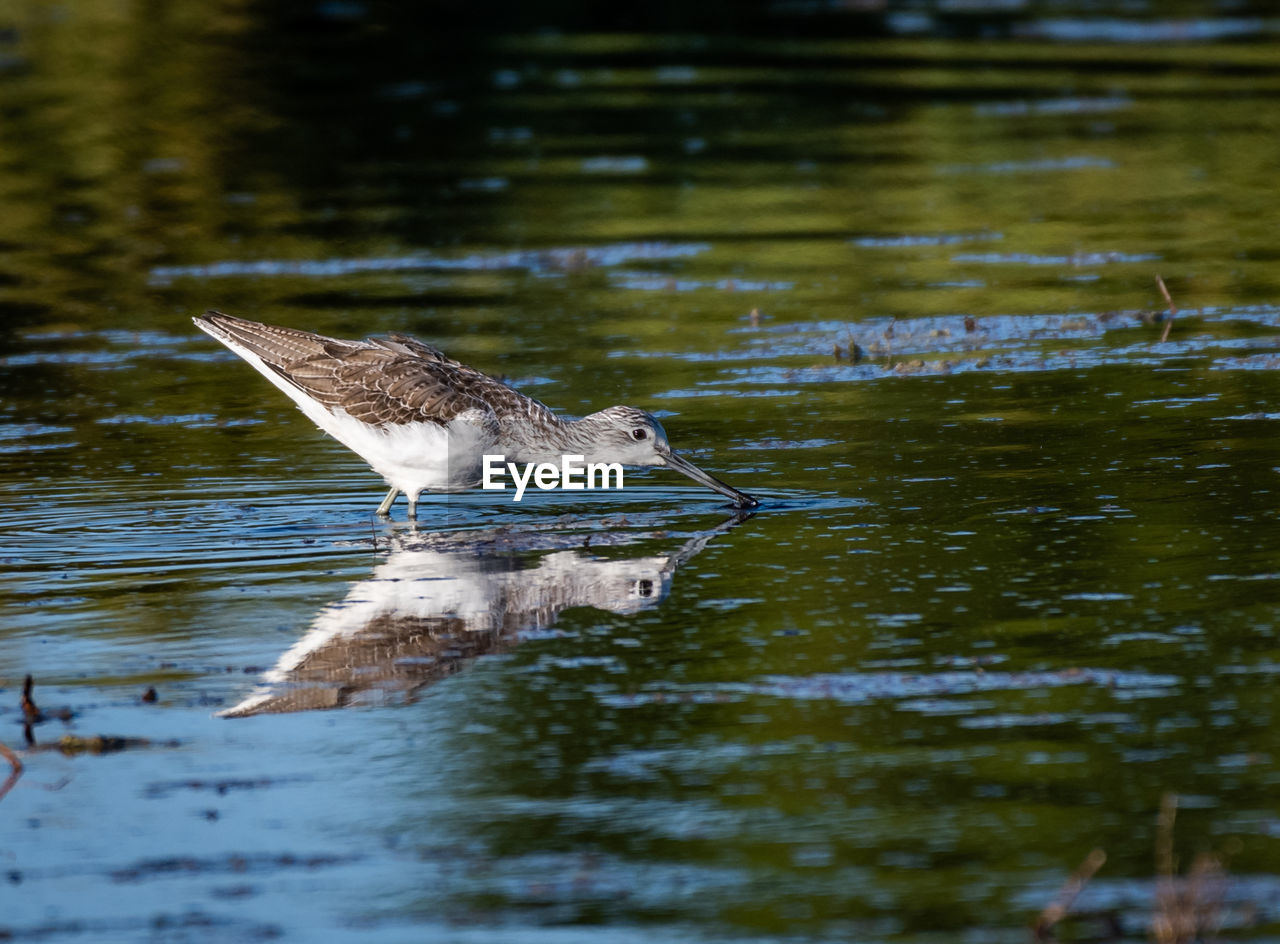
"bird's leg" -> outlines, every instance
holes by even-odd
[[[376,510],[376,514],[380,516],[388,516],[391,508],[399,493],[399,489],[393,486]],[[412,515],[413,502],[410,503],[411,517]]]

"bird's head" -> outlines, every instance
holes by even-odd
[[[751,496],[737,490],[706,473],[672,450],[662,424],[651,414],[631,406],[612,406],[584,418],[580,423],[585,430],[589,430],[589,441],[582,444],[585,462],[610,463],[635,466],[665,466],[683,474],[731,499],[737,508],[756,508],[760,503]]]

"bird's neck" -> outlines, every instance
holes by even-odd
[[[549,414],[534,428],[511,429],[505,438],[508,450],[507,461],[540,463],[544,462],[559,463],[563,455],[584,455],[589,462],[599,440],[599,433],[606,424],[596,417],[590,416],[579,419],[562,418]]]

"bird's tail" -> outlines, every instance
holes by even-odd
[[[272,368],[279,369],[324,352],[326,343],[333,343],[333,339],[307,332],[264,324],[211,310],[192,319],[196,326],[243,356],[247,352]]]

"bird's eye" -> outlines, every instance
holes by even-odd
[[[634,440],[638,441],[642,441],[646,439],[648,434],[647,430],[643,428],[636,428],[632,430],[631,434]]]

